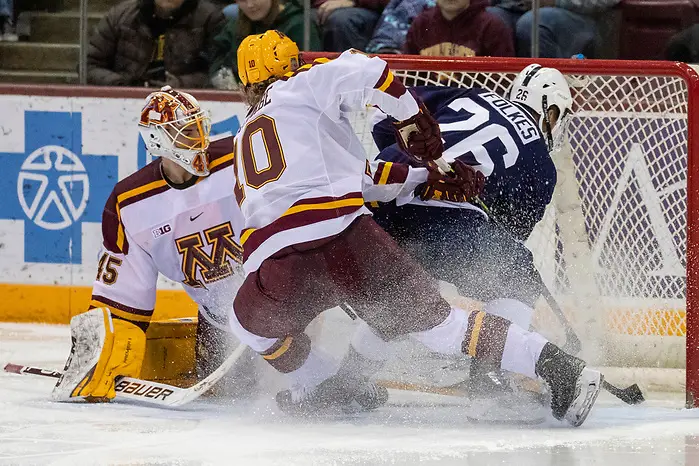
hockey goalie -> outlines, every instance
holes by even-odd
[[[53,399],[61,401],[74,400],[106,401],[115,397],[115,377],[120,376],[139,377],[144,359],[146,335],[153,314],[159,273],[181,284],[199,308],[196,353],[199,377],[204,377],[221,363],[235,342],[230,339],[227,320],[229,307],[242,280],[241,264],[242,254],[237,237],[242,221],[232,190],[233,168],[233,137],[228,137],[210,143],[208,116],[193,96],[167,87],[148,95],[140,115],[138,126],[149,153],[155,157],[153,162],[117,183],[105,206],[102,222],[103,245],[89,309],[71,319],[72,348],[64,372],[53,391]],[[243,363],[235,373],[236,389],[251,388],[255,383],[251,365]]]

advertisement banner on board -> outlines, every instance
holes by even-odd
[[[0,301],[5,309],[19,305],[17,296],[24,297],[22,306],[36,307],[38,299],[54,299],[45,291],[52,287],[90,287],[94,276],[101,235],[100,223],[104,205],[115,183],[151,161],[138,132],[137,120],[144,99],[137,98],[55,97],[12,95],[0,95],[0,165],[4,173],[0,180]],[[235,134],[244,115],[245,105],[239,102],[201,101],[202,106],[210,112],[213,134]],[[160,287],[176,289],[177,285],[163,281]]]

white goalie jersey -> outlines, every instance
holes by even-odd
[[[341,232],[358,216],[370,213],[363,203],[372,200],[389,200],[380,194],[364,195],[366,154],[348,119],[348,112],[364,108],[368,105],[376,106],[399,120],[409,119],[419,111],[417,101],[392,74],[384,61],[377,57],[372,58],[351,49],[334,60],[318,60],[313,64],[305,65],[272,84],[256,106],[252,108],[236,137],[236,195],[245,219],[241,240],[244,251],[244,267],[246,274],[257,270],[264,259],[287,246],[330,236]],[[426,179],[426,170],[408,173],[407,166],[401,180],[389,179],[392,170],[385,171],[386,177],[375,182],[389,184],[394,181],[407,184],[398,190],[410,191]],[[401,194],[393,191],[393,197]]]
[[[233,138],[229,137],[211,143],[209,148],[211,174],[205,178],[195,178],[183,185],[171,185],[162,176],[160,158],[116,184],[103,213],[103,249],[100,256],[90,307],[110,307],[113,316],[138,323],[145,328],[149,323],[154,310],[158,273],[180,283],[191,298],[217,315],[226,316],[242,280],[241,264],[242,254],[238,236],[242,226],[242,216],[233,195]]]
[[[235,179],[234,174],[233,138],[229,137],[210,143],[210,175],[205,178],[194,178],[185,186],[171,186],[162,176],[159,159],[118,183],[106,204],[102,221],[103,241],[90,307],[109,307],[114,315],[146,326],[152,317],[155,303],[158,273],[180,283],[191,298],[216,316],[227,316],[237,291],[244,279],[241,266],[242,254],[239,237],[243,224],[242,214],[234,196]],[[385,162],[365,163],[363,187],[367,201],[386,201],[411,194],[417,185],[426,179],[426,169],[410,169],[405,165]]]

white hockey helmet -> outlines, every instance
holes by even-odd
[[[547,137],[547,141],[550,151],[558,150],[563,144],[568,124],[572,115],[572,97],[568,83],[561,72],[553,68],[547,68],[537,64],[531,64],[519,73],[513,82],[509,91],[508,99],[525,106],[540,115],[539,126],[543,134]],[[560,112],[557,122],[551,131],[548,111],[551,106],[556,106]]]
[[[161,90],[150,94],[146,99],[140,118],[139,129],[145,143],[147,151],[153,156],[165,157],[175,162],[190,173],[197,176],[207,176],[209,172],[209,165],[208,152],[210,129],[210,119],[202,110],[196,99],[190,94],[173,90],[170,86],[163,86]]]

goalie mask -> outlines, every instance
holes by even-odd
[[[508,99],[525,106],[535,112],[539,113],[539,126],[542,132],[546,136],[548,148],[550,152],[558,151],[563,145],[568,125],[572,116],[572,98],[569,86],[563,74],[552,68],[545,68],[537,64],[531,64],[519,73],[513,82],[508,94]],[[548,110],[553,106],[557,107],[559,112],[557,120],[551,131],[551,123]]]
[[[149,95],[141,112],[139,124],[139,130],[146,145],[147,151],[153,156],[163,157],[173,161],[195,176],[207,176],[209,172],[208,152],[210,129],[210,121],[192,95],[174,90],[169,86],[165,86],[160,90]]]

